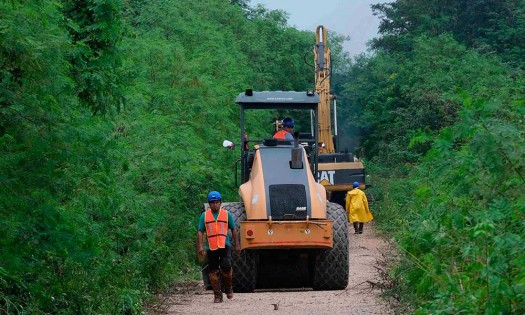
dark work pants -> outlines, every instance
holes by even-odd
[[[231,269],[231,251],[230,247],[226,246],[225,248],[220,248],[216,250],[207,250],[208,260],[208,268],[210,272],[219,270],[219,269],[223,272],[229,272]]]

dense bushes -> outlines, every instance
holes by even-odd
[[[481,312],[518,314],[523,312],[525,304],[523,262],[525,258],[524,251],[523,217],[525,206],[522,191],[525,184],[523,171],[524,133],[518,108],[522,106],[521,102],[504,103],[497,101],[473,100],[467,97],[463,102],[458,123],[441,131],[439,136],[418,135],[415,141],[431,141],[432,145],[423,162],[398,178],[385,174],[389,179],[383,180],[381,190],[382,198],[378,209],[382,227],[396,235],[402,249],[407,255],[394,274],[401,280],[405,288],[404,294],[412,292],[421,313],[477,313]]]
[[[277,11],[253,10],[245,5],[221,0],[197,1],[68,1],[43,0],[1,2],[0,52],[0,313],[18,314],[138,314],[151,293],[164,288],[173,280],[194,277],[199,273],[194,264],[194,238],[199,210],[208,190],[219,189],[228,200],[237,200],[234,184],[234,163],[237,153],[221,149],[222,140],[238,138],[238,108],[233,102],[237,94],[247,88],[305,90],[311,77],[301,58],[304,51],[312,46],[313,34],[288,28],[284,13]],[[256,130],[272,127],[259,125]]]
[[[525,143],[523,84],[522,60],[515,59],[510,52],[521,49],[518,43],[514,48],[507,39],[524,30],[518,12],[524,8],[520,1],[504,1],[505,5],[480,0],[463,3],[452,1],[449,5],[435,1],[424,4],[401,1],[375,6],[384,18],[381,29],[383,36],[374,41],[375,55],[361,58],[352,66],[349,81],[343,94],[350,106],[344,110],[352,120],[346,125],[361,130],[362,144],[367,158],[373,162],[367,165],[375,178],[376,216],[383,230],[394,235],[400,246],[402,261],[391,273],[401,284],[397,293],[407,304],[407,311],[423,314],[522,314],[525,310],[524,231]],[[476,32],[468,33],[456,26],[467,19]],[[506,15],[499,14],[502,7],[513,10]],[[479,5],[489,11],[474,12]],[[508,32],[509,37],[493,37]],[[488,21],[479,16],[490,16]]]
[[[313,86],[312,69],[304,65],[303,54],[313,46],[314,34],[287,27],[285,13],[250,7],[245,1],[42,0],[1,2],[0,8],[0,312],[27,314],[61,313],[66,314],[138,314],[151,292],[165,288],[172,280],[198,275],[194,262],[194,235],[198,211],[209,189],[219,189],[229,201],[237,198],[233,172],[237,153],[220,149],[222,139],[238,139],[238,109],[232,100],[247,87],[259,90],[302,90]],[[374,6],[383,20],[380,37],[373,42],[374,56],[361,56],[350,65],[340,47],[341,37],[333,36],[334,90],[339,97],[339,128],[346,140],[357,136],[376,190],[375,216],[383,230],[395,235],[405,256],[392,274],[400,280],[403,300],[412,304],[419,313],[525,313],[524,230],[525,145],[522,56],[523,1],[419,2],[401,1]],[[253,134],[266,134],[272,127],[259,118],[248,118]],[[465,31],[463,21],[467,21],[473,32]]]

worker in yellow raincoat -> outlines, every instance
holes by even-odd
[[[372,214],[370,211],[367,198],[364,192],[360,190],[358,182],[353,182],[353,189],[347,192],[346,199],[346,204],[345,208],[347,213],[349,222],[352,223],[356,234],[363,234],[363,227],[364,223],[373,220]]]

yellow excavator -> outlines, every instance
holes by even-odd
[[[362,189],[366,188],[365,179],[365,172],[363,163],[351,153],[347,152],[340,152],[334,144],[334,138],[337,139],[337,108],[336,97],[331,94],[330,87],[331,69],[330,50],[327,43],[327,31],[325,27],[321,25],[316,28],[316,44],[314,48],[315,78],[315,89],[320,98],[318,109],[319,113],[318,125],[319,143],[324,144],[323,148],[319,155],[318,174],[318,182],[322,184],[326,189],[327,193],[327,199],[344,206],[346,192],[352,189],[352,182],[359,182]],[[333,101],[333,107],[334,127],[331,123],[332,119],[331,108],[332,99]],[[332,127],[335,134],[332,134]]]

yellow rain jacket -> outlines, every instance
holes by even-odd
[[[354,189],[347,192],[346,199],[346,204],[345,208],[348,215],[348,219],[350,223],[357,222],[368,222],[374,219],[370,211],[367,198],[364,192],[358,188],[354,188]]]

